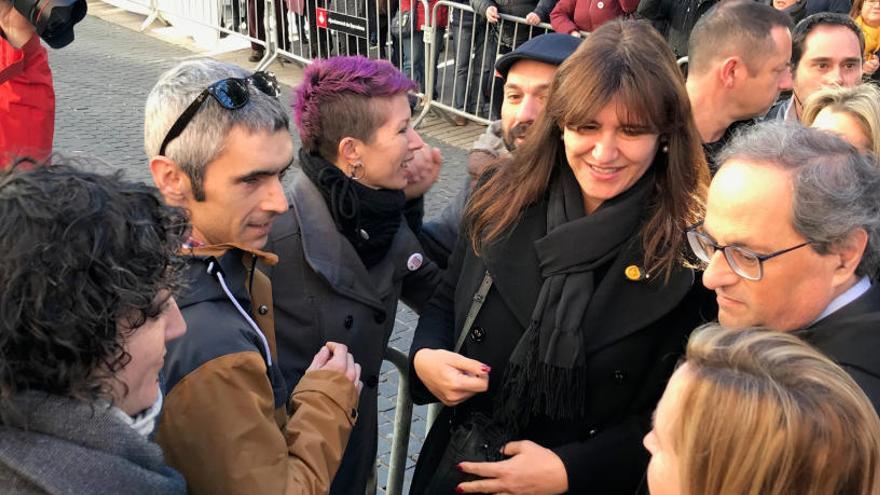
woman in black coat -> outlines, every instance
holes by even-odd
[[[613,21],[600,27],[557,71],[545,113],[535,124],[513,162],[484,177],[466,208],[462,234],[443,283],[421,316],[411,351],[414,396],[417,402],[442,401],[446,406],[429,433],[413,478],[412,493],[570,493],[632,494],[642,482],[648,457],[640,442],[650,428],[651,415],[691,329],[714,314],[700,314],[708,295],[684,261],[684,230],[700,215],[708,174],[683,81],[672,53],[659,34],[645,22]],[[489,418],[513,441],[503,446],[504,461],[476,463],[450,456],[453,463],[441,463],[452,431],[471,422],[477,412]],[[458,353],[452,351],[487,273],[492,283]],[[438,487],[440,480],[454,478],[457,470],[442,471],[444,464],[483,479]]]

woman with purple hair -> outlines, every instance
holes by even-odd
[[[377,388],[381,364],[394,323],[399,298],[418,311],[428,299],[439,281],[440,269],[426,257],[418,238],[423,210],[421,197],[436,179],[440,162],[439,151],[426,146],[411,125],[409,94],[416,86],[388,62],[358,57],[336,57],[315,61],[306,69],[302,84],[296,88],[294,98],[295,119],[302,143],[298,159],[303,172],[294,179],[290,193],[290,211],[275,221],[266,249],[279,255],[280,263],[266,270],[272,281],[279,361],[289,390],[293,389],[320,347],[329,340],[346,344],[362,368],[363,389],[355,427],[330,492],[337,494],[364,494],[374,469],[377,449]]]

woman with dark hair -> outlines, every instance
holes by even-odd
[[[398,298],[419,311],[436,287],[441,272],[425,255],[417,236],[421,227],[422,195],[437,177],[440,151],[429,149],[412,127],[409,94],[416,85],[388,62],[358,57],[336,57],[313,62],[305,71],[302,84],[295,89],[294,115],[303,145],[298,158],[303,173],[294,180],[290,193],[290,210],[275,221],[266,249],[279,255],[279,264],[265,269],[272,282],[279,362],[290,391],[298,382],[315,354],[327,340],[344,343],[361,366],[362,389],[357,421],[330,491],[336,494],[364,493],[375,467],[378,433],[377,397],[380,368],[395,321]],[[427,168],[429,172],[425,178],[413,178],[413,170]]]
[[[512,162],[485,175],[467,206],[462,233],[443,282],[422,314],[411,350],[414,399],[418,402],[439,401],[446,405],[428,434],[414,476],[412,493],[445,493],[634,493],[643,478],[648,459],[640,440],[649,429],[650,417],[689,332],[702,320],[701,309],[708,295],[684,260],[684,231],[699,218],[709,175],[683,81],[673,55],[659,34],[647,23],[615,20],[602,25],[560,66],[552,85],[545,113],[536,121]],[[503,457],[499,462],[473,462],[454,453],[465,432],[494,432],[489,440],[504,439],[500,456],[489,446],[486,458]],[[450,465],[465,473],[460,482],[443,467]]]
[[[163,364],[166,342],[183,334],[186,326],[173,296],[179,286],[180,266],[174,253],[183,241],[187,223],[181,211],[162,205],[151,187],[77,170],[57,163],[28,172],[15,170],[0,176],[0,361],[0,492],[22,494],[116,493],[185,494],[183,477],[165,465],[160,448],[148,439],[163,403],[157,376]]]

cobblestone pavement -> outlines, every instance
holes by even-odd
[[[150,180],[143,148],[143,106],[149,90],[162,72],[182,60],[194,56],[191,51],[91,16],[76,26],[76,41],[64,49],[50,52],[50,62],[54,76],[57,96],[55,151],[93,163],[98,170],[123,170],[128,178],[145,181]],[[379,492],[383,493],[387,475],[397,393],[398,373],[387,361],[379,383]],[[464,178],[465,151],[428,137],[426,141],[442,150],[445,164],[439,181],[426,197],[427,218],[436,215],[457,191]],[[407,353],[418,317],[401,303],[390,345]],[[426,407],[416,407],[414,411],[407,466],[406,488],[409,482],[425,431]],[[286,87],[285,98],[289,98],[290,89]]]

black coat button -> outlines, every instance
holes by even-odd
[[[597,428],[591,428],[588,432],[588,438],[591,439],[595,438],[598,435],[599,431]]]
[[[353,325],[353,316],[351,315],[347,315],[344,320],[343,324],[345,329],[351,329]]]
[[[377,324],[381,324],[385,322],[386,320],[386,316],[384,312],[376,312],[374,316],[374,320]]]
[[[620,383],[624,382],[625,378],[625,374],[624,371],[620,370],[615,370],[613,373],[613,377],[616,382]]]
[[[484,340],[485,336],[485,330],[478,326],[474,326],[471,330],[469,335],[472,342],[476,343],[480,343]]]
[[[261,315],[266,315],[268,312],[269,311],[267,306],[265,305],[260,305],[258,308],[258,313]]]
[[[371,376],[367,377],[365,381],[364,380],[365,385],[371,388],[375,388],[378,384],[378,377],[375,375],[369,375]]]

